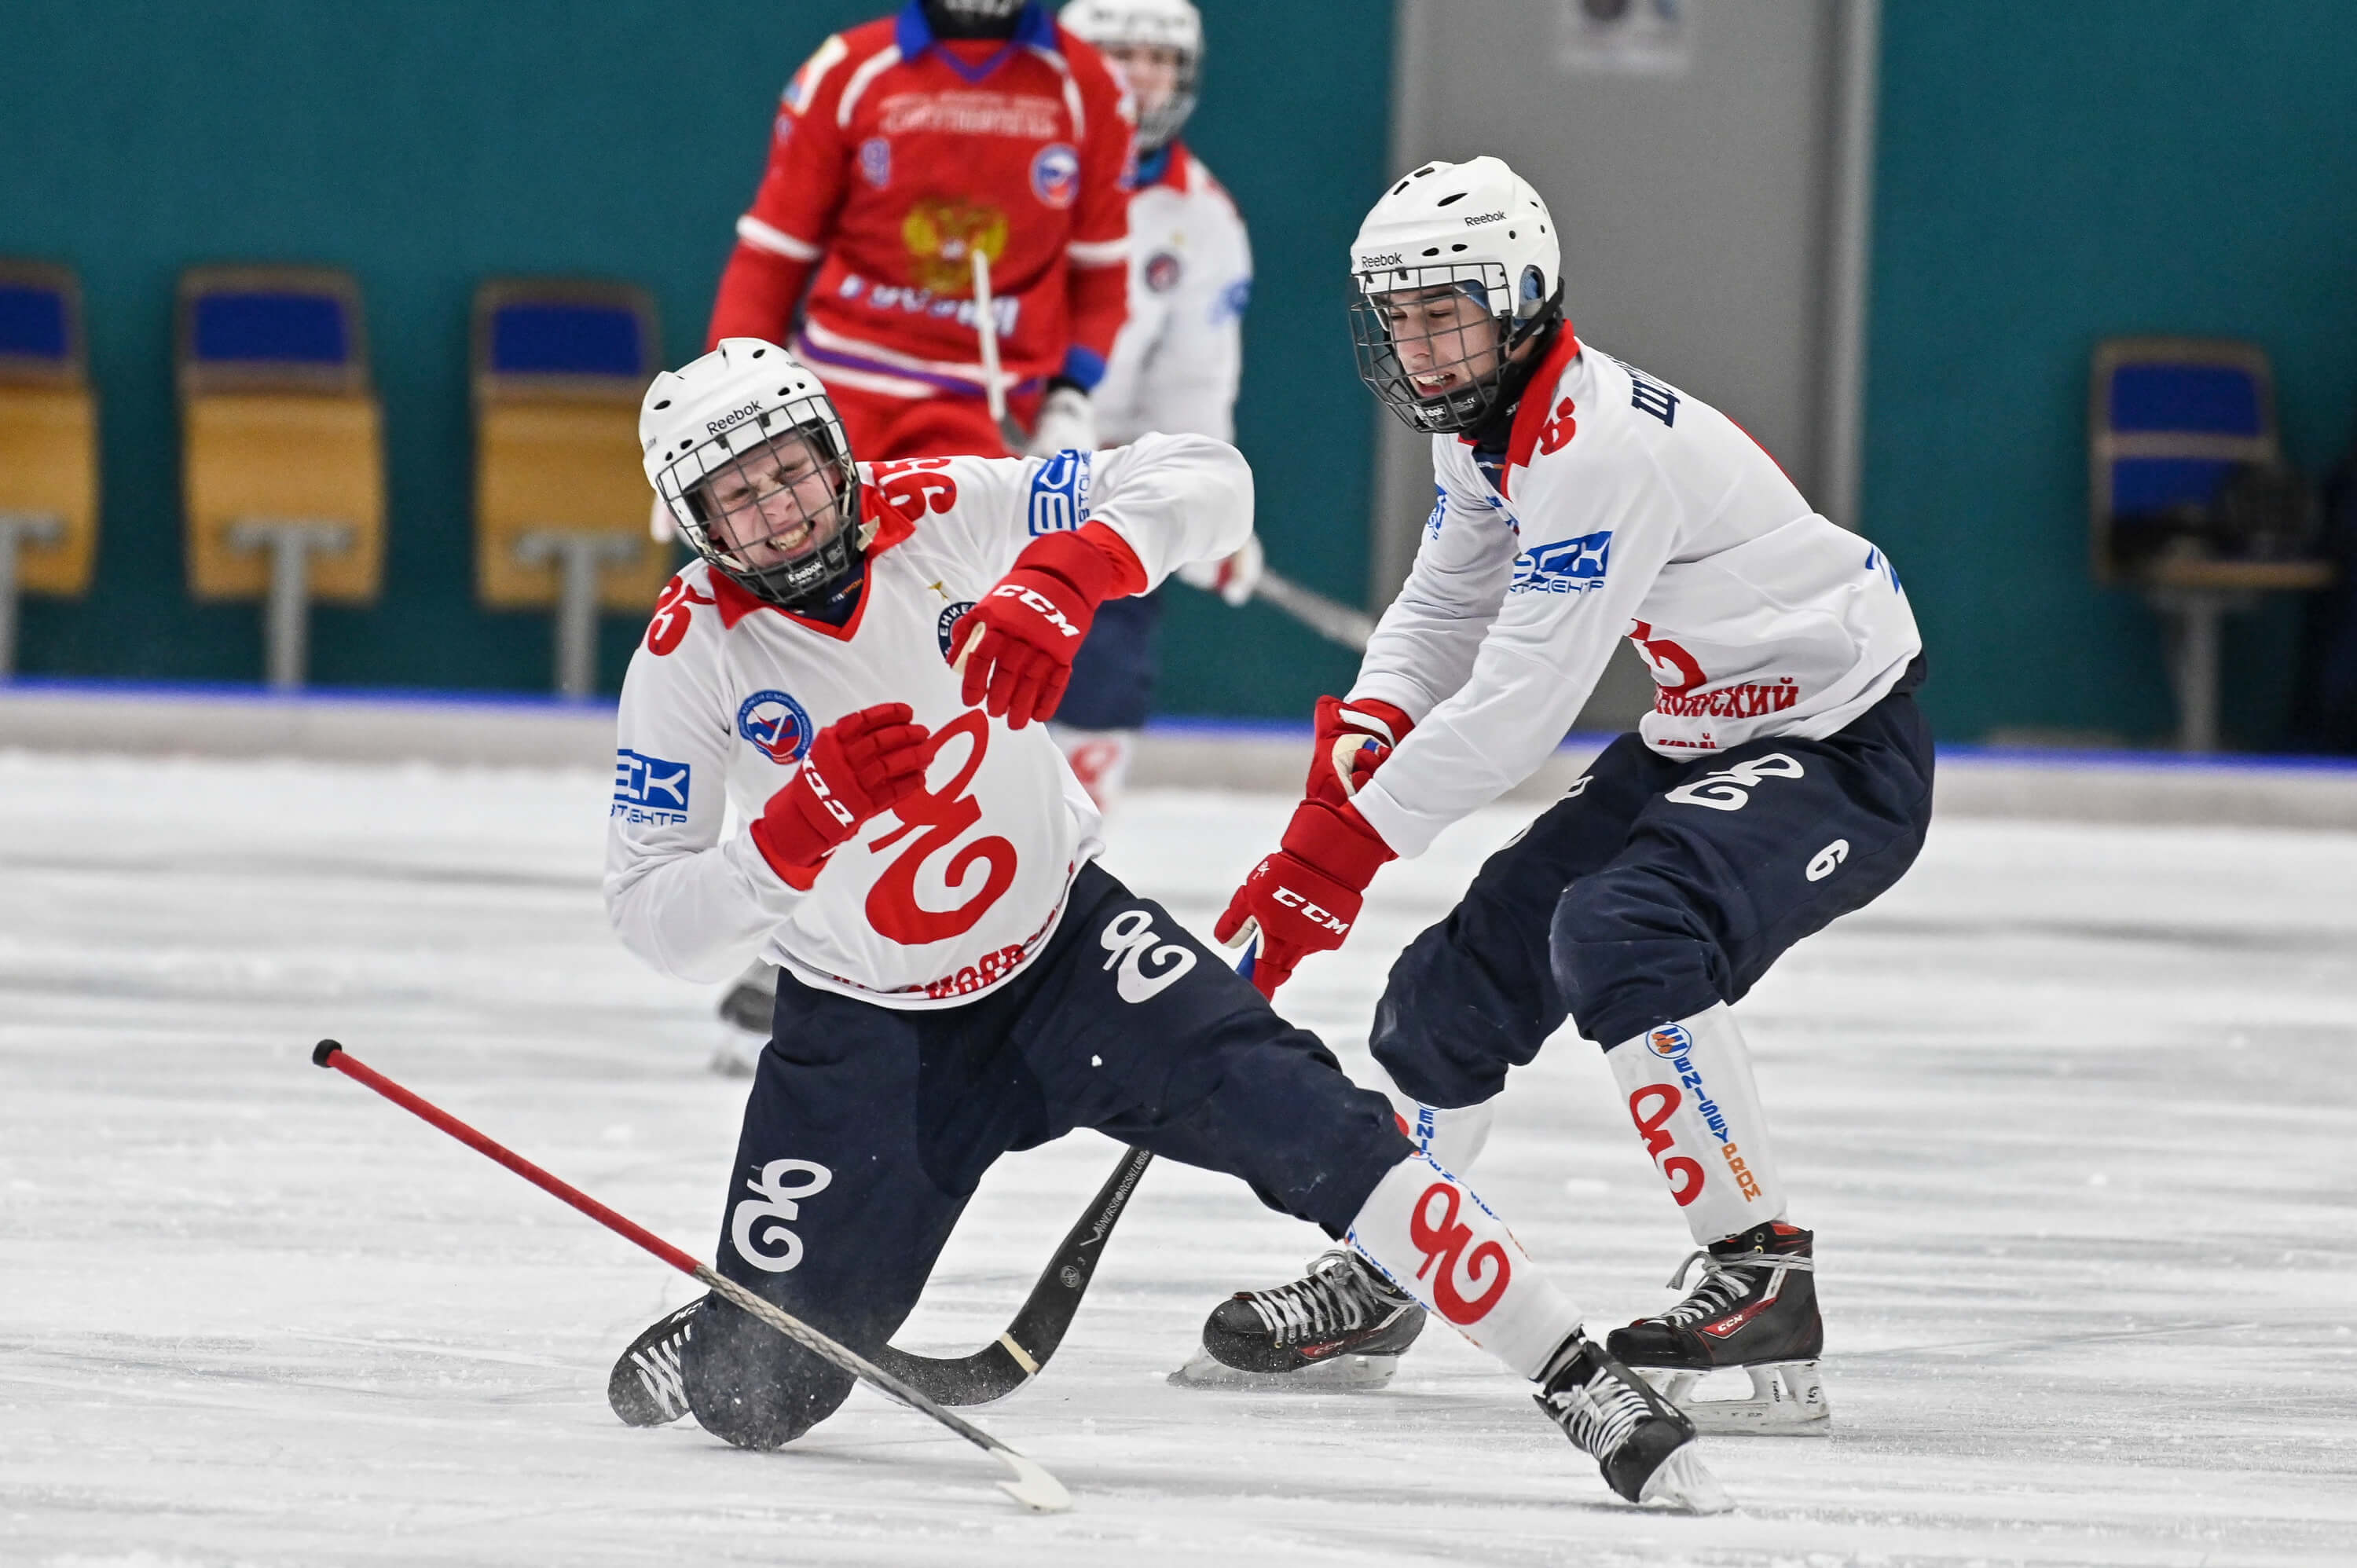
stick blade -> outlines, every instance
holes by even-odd
[[[1006,1448],[993,1449],[995,1455],[1013,1472],[1014,1479],[997,1482],[999,1488],[1027,1509],[1042,1513],[1057,1513],[1070,1510],[1072,1505],[1069,1492],[1052,1474],[1035,1461]]]

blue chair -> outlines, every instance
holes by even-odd
[[[98,516],[97,407],[89,381],[80,288],[70,269],[42,263],[0,258],[0,678],[15,670],[16,605],[21,592],[72,598],[88,591],[94,564]]]
[[[2098,583],[2135,585],[2164,619],[2179,717],[2178,745],[2188,751],[2215,751],[2220,734],[2218,679],[2220,628],[2223,616],[2253,608],[2266,591],[2313,591],[2330,585],[2333,569],[2320,560],[2224,558],[2214,547],[2208,521],[2226,487],[2246,469],[2282,469],[2272,370],[2265,351],[2254,344],[2224,339],[2134,338],[2105,340],[2095,349],[2089,393],[2090,534],[2093,570]]]
[[[308,603],[314,597],[350,603],[372,601],[382,586],[385,500],[381,409],[371,387],[365,328],[357,283],[340,271],[298,266],[223,266],[189,269],[180,279],[176,329],[177,372],[182,415],[184,500],[190,590],[199,599],[267,598],[268,679],[274,687],[296,687],[304,680]]]
[[[599,609],[645,614],[673,570],[674,552],[648,532],[651,499],[636,434],[639,403],[658,366],[660,337],[653,304],[644,289],[583,279],[488,279],[476,293],[472,334],[476,463],[476,579],[479,602],[492,608],[556,608],[555,690],[564,695],[587,696],[596,686],[595,632]]]

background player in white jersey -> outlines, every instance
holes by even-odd
[[[1578,1332],[1579,1313],[1532,1268],[1501,1222],[1404,1135],[1384,1097],[1351,1084],[1317,1039],[1283,1023],[1248,983],[1096,865],[1098,817],[1044,732],[1097,606],[1149,588],[1180,563],[1230,553],[1251,528],[1251,475],[1234,448],[1200,436],[1148,436],[1100,456],[919,459],[859,470],[823,388],[782,349],[733,338],[649,388],[640,425],[649,477],[700,557],[673,580],[625,678],[606,884],[610,918],[633,952],[682,979],[718,979],[760,950],[781,968],[772,1030],[747,1101],[718,1254],[720,1271],[862,1353],[877,1350],[911,1309],[965,1202],[997,1155],[1089,1126],[1163,1155],[1239,1176],[1266,1202],[1343,1239],[1540,1389],[1543,1407],[1625,1498],[1713,1508],[1724,1499],[1691,1452],[1692,1426]],[[731,1444],[769,1448],[793,1439],[842,1403],[850,1378],[710,1296],[664,1318],[625,1354],[679,1369],[676,1384],[617,1377],[610,1391],[624,1420],[652,1424],[688,1412]]]
[[[1743,1037],[1729,1010],[1787,947],[1891,886],[1920,850],[1931,811],[1932,740],[1910,693],[1923,678],[1921,639],[1895,572],[1873,545],[1815,514],[1771,458],[1730,420],[1681,391],[1581,342],[1563,313],[1556,225],[1534,190],[1496,157],[1419,167],[1382,197],[1353,243],[1360,374],[1385,404],[1431,438],[1437,497],[1408,581],[1382,620],[1347,699],[1322,699],[1307,799],[1216,927],[1222,940],[1256,927],[1264,944],[1254,981],[1272,993],[1301,956],[1340,945],[1381,864],[1421,853],[1440,830],[1532,773],[1577,718],[1619,637],[1632,639],[1661,686],[1654,711],[1605,750],[1565,799],[1487,863],[1454,912],[1416,939],[1394,967],[1372,1029],[1372,1051],[1417,1108],[1417,1136],[1441,1166],[1462,1175],[1480,1150],[1509,1069],[1527,1063],[1566,1015],[1605,1051],[1632,1121],[1702,1249],[1703,1282],[1679,1305],[1610,1335],[1609,1350],[1633,1367],[1663,1369],[1674,1399],[1714,1367],[1752,1370],[1753,1398],[1694,1406],[1706,1429],[1749,1430],[1824,1419],[1812,1233],[1793,1226]],[[1377,1282],[1352,1259],[1330,1257],[1303,1283],[1222,1304],[1206,1328],[1206,1348],[1232,1365],[1290,1371],[1289,1320]],[[1369,1320],[1362,1348],[1397,1350],[1404,1328]]]
[[[1128,311],[1093,397],[1101,441],[1114,446],[1150,432],[1199,434],[1231,441],[1242,362],[1242,321],[1252,286],[1252,261],[1245,228],[1232,199],[1179,136],[1196,104],[1204,48],[1201,17],[1189,0],[1071,0],[1057,16],[1065,30],[1092,43],[1125,81],[1137,112],[1135,189],[1127,208],[1131,239]],[[1151,708],[1157,671],[1158,594],[1115,601],[1099,617],[1075,665],[1061,715],[1050,730],[1092,798],[1108,812],[1123,789],[1138,731]],[[1249,600],[1260,575],[1261,550],[1256,539],[1222,559],[1182,567],[1179,577],[1239,607]]]

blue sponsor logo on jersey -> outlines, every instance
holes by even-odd
[[[951,655],[952,640],[956,626],[974,607],[974,601],[958,601],[946,606],[937,619],[937,640],[943,657],[946,660]]]
[[[681,824],[686,823],[692,767],[624,748],[617,748],[611,814],[632,823]]]
[[[748,696],[738,710],[737,725],[739,735],[772,761],[781,766],[795,762],[804,754],[814,733],[808,713],[788,693],[775,690],[765,690]]]
[[[1537,546],[1518,554],[1509,593],[1580,594],[1602,585],[1607,575],[1611,532],[1608,530],[1572,540]]]
[[[891,168],[891,148],[888,139],[878,136],[866,139],[859,146],[857,159],[862,176],[872,188],[882,189],[889,184]]]
[[[1878,548],[1870,548],[1864,562],[1866,570],[1878,575],[1884,578],[1894,592],[1903,595],[1904,591],[1895,568]]]
[[[1426,524],[1426,532],[1430,536],[1437,537],[1442,530],[1447,510],[1448,496],[1445,487],[1436,484],[1436,500]]]
[[[1220,294],[1211,307],[1211,321],[1215,326],[1232,319],[1241,319],[1248,308],[1254,279],[1248,274],[1232,280]]]
[[[1080,529],[1089,519],[1089,499],[1093,454],[1068,449],[1044,460],[1030,480],[1027,514],[1028,531],[1032,537]]]
[[[1030,184],[1035,197],[1047,206],[1057,209],[1070,208],[1076,195],[1081,173],[1079,154],[1070,144],[1055,143],[1043,147],[1035,156],[1030,166]]]

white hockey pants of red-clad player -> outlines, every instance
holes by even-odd
[[[1645,1149],[1701,1246],[1785,1216],[1786,1200],[1746,1045],[1729,1009],[1723,1003],[1624,1042],[1607,1054],[1624,1106]],[[1410,1118],[1410,1133],[1442,1169],[1459,1175],[1469,1169],[1489,1138],[1497,1103],[1495,1099],[1472,1107],[1444,1109],[1418,1105]]]
[[[1583,1316],[1575,1303],[1541,1276],[1503,1223],[1459,1180],[1421,1152],[1391,1169],[1355,1216],[1344,1240],[1404,1291],[1512,1370],[1534,1381],[1545,1376],[1552,1357],[1580,1327]]]

